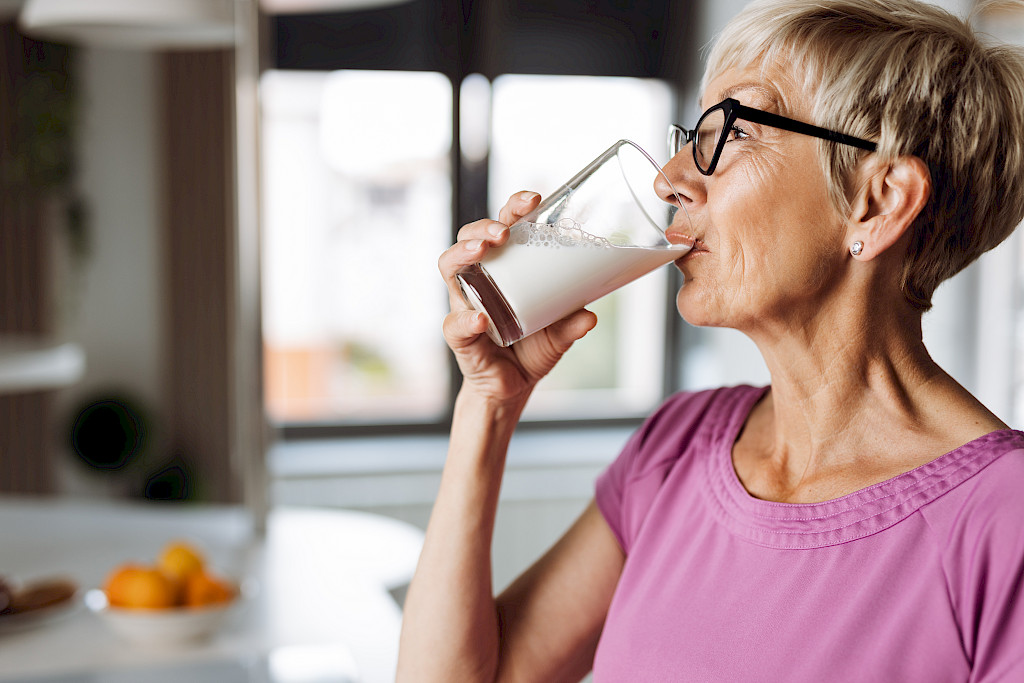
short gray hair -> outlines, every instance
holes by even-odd
[[[1024,217],[1024,52],[1015,47],[982,41],[969,23],[933,5],[914,0],[756,0],[735,17],[720,34],[709,55],[705,83],[732,66],[786,64],[814,101],[812,123],[878,142],[878,152],[885,160],[911,155],[922,159],[931,173],[932,195],[915,224],[900,283],[907,300],[918,310],[927,310],[937,286],[1005,239]],[[851,147],[823,141],[819,148],[836,209],[844,215],[849,211],[848,183],[863,152]],[[1018,11],[1024,11],[1024,2],[1017,2]]]

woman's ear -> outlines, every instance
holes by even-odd
[[[913,156],[903,156],[889,162],[880,164],[869,161],[860,169],[861,182],[852,202],[848,241],[850,245],[861,244],[854,255],[860,260],[869,260],[889,249],[894,244],[906,233],[926,204],[931,194],[931,179],[927,166],[920,158]]]

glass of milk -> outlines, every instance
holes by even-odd
[[[498,345],[508,346],[559,320],[632,281],[687,254],[691,245],[670,244],[664,233],[669,226],[689,236],[690,224],[680,199],[675,206],[663,201],[654,190],[657,177],[672,187],[657,163],[637,143],[621,139],[547,198],[536,209],[512,225],[510,239],[500,248],[490,249],[481,262],[463,268],[456,274],[463,294],[471,306],[489,316],[488,336]]]

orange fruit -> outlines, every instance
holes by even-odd
[[[166,608],[175,606],[177,599],[177,591],[171,580],[156,568],[137,564],[124,564],[114,569],[108,577],[104,587],[109,604],[115,607],[150,609]]]
[[[177,541],[166,544],[159,557],[156,566],[174,581],[182,582],[190,575],[203,570],[205,562],[201,552],[188,543],[181,541]]]
[[[234,598],[235,592],[234,586],[225,580],[205,570],[200,572],[189,575],[185,581],[184,604],[190,607],[201,607],[229,602]]]

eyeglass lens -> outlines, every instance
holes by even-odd
[[[687,143],[687,135],[683,128],[673,125],[669,127],[668,142],[670,157],[673,157],[681,151]]]
[[[710,167],[724,127],[726,115],[723,109],[717,108],[708,112],[698,123],[695,139],[694,154],[698,167],[706,173]]]

